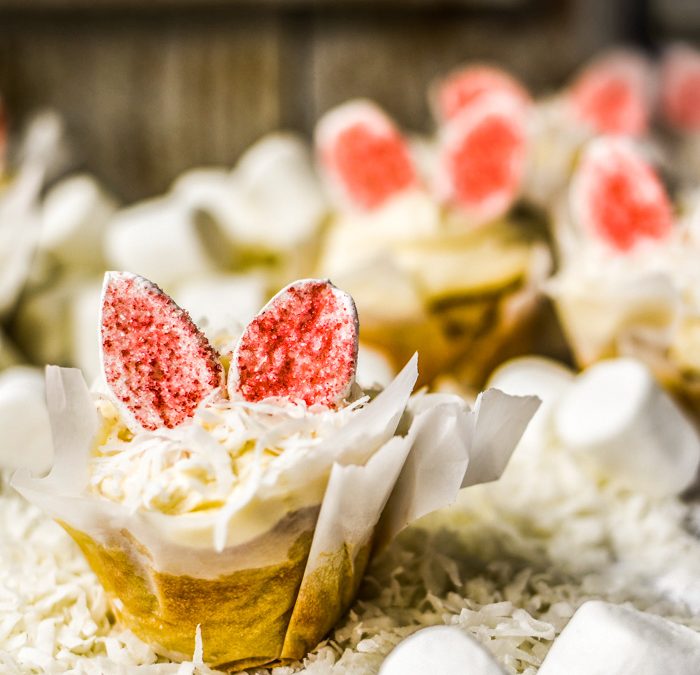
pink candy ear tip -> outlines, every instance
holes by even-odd
[[[137,275],[120,272],[108,272],[104,278],[101,312],[101,354],[105,381],[125,411],[127,418],[144,428],[152,430],[162,427],[175,427],[193,415],[200,402],[222,385],[222,370],[217,353],[183,310],[152,282]]]
[[[571,186],[572,206],[576,221],[591,235],[620,251],[631,250],[640,240],[660,240],[665,238],[673,231],[673,217],[671,203],[663,184],[653,168],[628,140],[619,138],[601,138],[592,142],[585,151]]]
[[[229,376],[229,391],[231,396],[239,395],[250,401],[258,401],[273,397],[279,397],[303,401],[308,405],[320,404],[332,408],[349,395],[355,373],[358,344],[358,325],[356,309],[351,297],[323,279],[307,279],[295,282],[283,289],[271,300],[248,326],[240,339],[235,352]]]
[[[513,102],[525,108],[532,104],[532,99],[528,91],[520,81],[507,71],[498,67],[486,64],[462,66],[436,81],[430,88],[429,96],[435,117],[440,122],[447,122],[469,107],[478,103],[482,97],[497,93],[511,98]]]

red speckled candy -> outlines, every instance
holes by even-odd
[[[435,115],[439,121],[446,121],[451,119],[485,95],[499,93],[512,97],[514,101],[526,107],[530,105],[531,101],[529,94],[516,79],[506,72],[492,66],[473,66],[460,69],[438,83],[434,93],[434,103]]]
[[[585,230],[595,235],[611,247],[623,252],[631,249],[642,239],[660,240],[670,234],[673,226],[672,207],[666,191],[653,169],[630,143],[623,139],[599,138],[587,147],[572,184],[572,206],[576,220]]]
[[[101,331],[102,359],[105,379],[115,396],[143,428],[153,430],[162,427],[173,428],[192,416],[199,403],[222,384],[222,369],[217,353],[185,312],[153,283],[141,277],[127,273],[107,272],[103,288]]]
[[[519,106],[507,105],[507,99],[495,95],[472,109],[465,111],[445,127],[441,147],[441,160],[446,183],[443,189],[446,199],[477,221],[483,222],[503,215],[516,198],[522,182],[526,161],[527,138],[522,110]]]
[[[355,207],[365,210],[372,210],[380,207],[393,196],[416,184],[417,177],[407,143],[390,119],[375,105],[362,101],[354,101],[337,108],[324,116],[317,127],[317,142],[322,165],[332,181]]]
[[[700,132],[700,51],[686,45],[678,45],[669,49],[664,56],[661,72],[661,98],[662,108],[665,120],[670,126],[680,131],[694,133]]]
[[[249,401],[256,402],[269,397],[284,397],[296,401],[303,401],[308,405],[318,404],[333,408],[348,396],[355,375],[358,343],[358,326],[356,310],[352,298],[325,280],[302,280],[294,283],[279,292],[247,327],[238,344],[230,372],[229,391],[233,398],[237,392]]]
[[[594,131],[603,134],[622,134],[634,136],[642,135],[647,131],[651,109],[651,80],[650,67],[645,58],[632,52],[613,52],[596,60],[587,67],[574,82],[569,93],[569,101],[575,116]]]

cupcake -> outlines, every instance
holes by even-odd
[[[20,470],[12,482],[23,495],[50,513],[74,538],[109,595],[117,619],[163,655],[177,660],[189,657],[199,627],[205,663],[232,670],[302,659],[325,635],[352,602],[370,556],[413,519],[453,501],[459,488],[497,478],[538,404],[533,397],[510,397],[495,389],[483,393],[472,412],[458,396],[411,394],[417,375],[415,356],[383,391],[364,393],[355,383],[358,323],[352,298],[325,280],[300,280],[283,289],[258,313],[231,347],[216,351],[183,310],[151,282],[127,273],[107,273],[103,290],[101,328],[103,385],[91,394],[78,370],[50,367],[47,372],[47,397],[56,458],[49,474],[39,480]]]
[[[665,140],[672,157],[672,170],[677,181],[686,189],[696,189],[700,175],[700,96],[700,50],[688,44],[677,43],[671,45],[664,51],[660,69],[660,115],[666,134]]]
[[[698,240],[691,227],[675,221],[672,203],[658,175],[639,150],[628,138],[602,137],[587,145],[572,181],[567,214],[558,231],[562,264],[559,273],[548,283],[548,289],[555,302],[559,317],[579,365],[583,367],[606,357],[625,355],[638,357],[650,366],[660,380],[681,396],[688,397],[696,411],[700,409],[698,382],[700,371],[697,348],[700,277],[697,271]]]
[[[506,215],[517,197],[524,166],[526,131],[522,118],[524,103],[514,95],[500,92],[478,95],[460,111],[449,109],[450,116],[434,145],[436,174],[426,181],[414,166],[408,142],[387,114],[369,101],[351,101],[325,114],[316,128],[317,160],[337,209],[321,247],[318,272],[333,277],[353,294],[363,317],[362,341],[385,351],[397,366],[406,361],[417,347],[424,359],[420,382],[429,382],[442,372],[459,369],[466,384],[477,387],[505,351],[527,351],[529,344],[527,327],[538,306],[537,283],[548,273],[549,259],[545,246],[528,224]]]

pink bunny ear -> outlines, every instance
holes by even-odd
[[[664,54],[661,71],[661,105],[664,118],[667,124],[673,128],[683,132],[700,132],[700,51],[688,45],[679,44],[671,47]]]
[[[193,415],[199,403],[222,384],[222,369],[217,353],[192,321],[187,313],[153,283],[136,275],[120,272],[108,272],[105,276],[102,299],[101,330],[102,361],[105,379],[117,399],[125,407],[127,414],[145,429],[152,430],[162,427],[174,428]]]
[[[278,293],[246,328],[235,351],[229,375],[229,392],[232,398],[237,394],[253,403],[270,397],[281,397],[304,402],[308,405],[318,404],[333,408],[349,395],[355,374],[358,345],[358,323],[356,309],[352,298],[325,280],[308,279],[294,282]]]
[[[574,219],[583,230],[613,249],[624,252],[631,249],[643,239],[660,240],[669,235],[673,227],[672,206],[663,185],[653,169],[629,141],[623,138],[602,137],[588,144],[572,182],[571,193],[571,205]]]
[[[600,134],[618,134],[638,136],[647,132],[653,104],[654,82],[652,67],[645,57],[635,52],[622,50],[609,53],[591,62],[579,75],[569,89],[567,98],[572,114],[593,131]]]
[[[317,126],[315,136],[320,163],[331,186],[346,204],[362,210],[372,210],[380,207],[392,197],[417,184],[417,175],[406,141],[389,117],[379,108],[368,101],[359,100],[349,102],[334,109],[323,116]]]
[[[436,188],[440,198],[451,204],[473,221],[479,223],[494,219],[504,214],[516,199],[522,184],[527,154],[527,121],[522,107],[509,97],[491,93],[466,109],[442,128],[440,147],[440,164]]]
[[[431,94],[433,112],[438,122],[443,123],[454,118],[465,109],[476,103],[482,96],[497,93],[511,97],[513,101],[527,108],[531,105],[531,99],[529,93],[515,78],[505,71],[495,67],[486,65],[475,65],[462,68],[453,72],[436,83],[432,89]]]

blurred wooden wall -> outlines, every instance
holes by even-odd
[[[285,127],[308,132],[324,110],[352,96],[368,96],[375,99],[408,128],[427,131],[430,125],[425,93],[430,79],[465,60],[482,59],[503,63],[540,93],[562,81],[584,59],[606,45],[622,40],[639,41],[650,11],[668,15],[669,4],[692,14],[699,0],[663,0],[641,3],[630,0],[353,0],[218,0],[0,0],[0,87],[16,125],[39,106],[53,106],[63,114],[82,165],[95,173],[120,196],[130,200],[162,191],[180,171],[197,164],[231,164],[246,146],[267,131]]]

